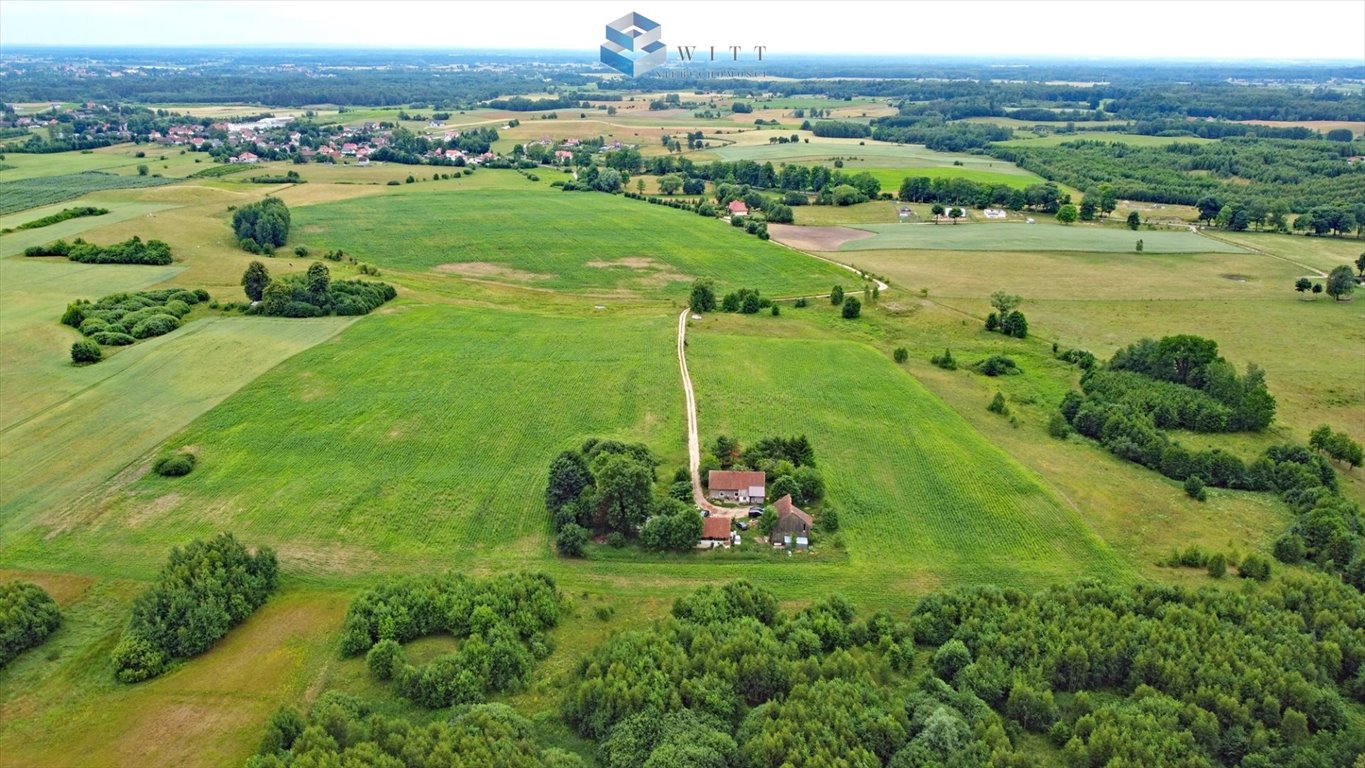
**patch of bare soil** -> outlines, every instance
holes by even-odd
[[[769,223],[768,228],[769,233],[774,240],[794,248],[810,251],[837,251],[845,243],[874,236],[873,232],[840,226],[803,226]]]
[[[639,273],[636,282],[651,287],[661,287],[671,282],[688,280],[688,276],[677,271],[669,265],[649,257],[624,257],[619,259],[609,260],[596,260],[585,262],[586,267],[598,269],[609,269],[624,268]]]
[[[527,282],[553,279],[553,275],[531,272],[510,267],[486,262],[461,262],[437,265],[433,270],[441,273],[452,274],[465,277],[503,279]]]

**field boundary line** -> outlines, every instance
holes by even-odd
[[[1326,272],[1286,257],[1266,251],[1258,247],[1243,243],[1237,243],[1209,233],[1201,229],[1197,234],[1219,242],[1247,249],[1255,253],[1273,258],[1289,263],[1307,270],[1319,278],[1324,279],[1328,276]]]

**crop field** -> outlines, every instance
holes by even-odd
[[[1136,240],[1142,239],[1145,253],[1222,253],[1244,251],[1241,247],[1186,231],[1133,231],[1115,227],[1009,223],[995,224],[927,224],[867,224],[858,227],[876,233],[874,237],[847,242],[840,249],[844,251],[906,249],[933,250],[1087,251],[1091,252],[1134,253]]]
[[[447,193],[413,193],[295,208],[296,241],[318,250],[341,248],[350,256],[386,267],[413,270],[432,270],[457,276],[560,290],[607,292],[681,298],[695,277],[714,277],[724,291],[747,285],[769,295],[797,295],[826,289],[843,271],[760,240],[724,223],[665,207],[593,193],[566,193],[528,185],[523,193],[490,189],[479,194],[461,194],[465,180],[431,184],[451,184]]]
[[[190,476],[174,480],[148,474],[72,518],[55,512],[27,522],[1,556],[5,565],[27,567],[57,563],[81,571],[97,567],[141,577],[147,575],[170,543],[231,528],[240,538],[276,545],[288,570],[330,573],[447,564],[478,557],[540,558],[548,545],[543,499],[544,473],[554,455],[594,435],[646,442],[678,463],[684,437],[670,316],[557,318],[492,310],[408,305],[362,319],[341,335],[271,370],[166,442],[170,447],[194,446],[200,465]],[[294,329],[301,321],[280,319],[275,322]]]
[[[1037,180],[1036,176],[1010,163],[987,156],[940,152],[918,145],[905,145],[856,139],[811,138],[809,143],[768,144],[769,131],[751,131],[744,134],[745,140],[731,145],[712,148],[706,151],[725,161],[746,160],[808,164],[830,164],[835,159],[843,159],[846,171],[879,168],[943,168],[965,170],[990,170]]]
[[[49,243],[59,239],[69,239],[80,236],[87,230],[137,218],[153,213],[177,207],[175,203],[133,202],[121,202],[108,207],[109,213],[98,216],[87,216],[70,219],[48,226],[14,232],[0,236],[0,258],[21,254],[27,247]],[[66,204],[55,204],[7,216],[0,216],[0,228],[9,228],[56,213],[70,206]]]
[[[0,214],[11,214],[31,208],[48,205],[80,197],[91,192],[114,189],[154,187],[174,183],[175,179],[151,177],[127,176],[103,172],[88,172],[68,175],[18,179],[13,181],[0,181]]]
[[[1085,526],[1076,510],[1042,485],[1038,478],[990,443],[956,413],[871,347],[848,341],[790,339],[702,330],[689,336],[689,360],[698,391],[698,412],[707,440],[723,433],[747,442],[768,435],[809,434],[848,542],[853,569],[894,581],[919,575],[933,581],[1019,583],[1082,575],[1116,576],[1121,570],[1116,558]]]

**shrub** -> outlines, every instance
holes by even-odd
[[[1239,577],[1253,579],[1257,581],[1264,582],[1268,580],[1271,574],[1271,564],[1268,559],[1259,555],[1253,554],[1246,557],[1239,567],[1238,572]]]
[[[1071,428],[1064,415],[1059,412],[1053,412],[1049,418],[1047,426],[1048,433],[1053,437],[1058,439],[1065,440],[1071,433]]]
[[[388,680],[393,677],[396,671],[402,669],[405,664],[401,646],[394,639],[384,639],[373,645],[366,655],[367,666],[374,677],[380,680]]]
[[[89,364],[101,361],[103,357],[102,351],[98,343],[94,341],[84,339],[73,343],[70,353],[73,363],[78,364]]]
[[[893,360],[897,363],[905,363],[908,359],[908,350],[904,347],[897,347],[893,353]]]
[[[855,297],[850,296],[845,298],[842,309],[842,317],[845,319],[855,319],[861,316],[861,301]]]
[[[188,452],[180,451],[160,457],[153,465],[153,471],[164,477],[180,477],[188,474],[196,467],[197,459],[195,455]]]
[[[952,354],[950,349],[946,349],[942,355],[936,355],[931,357],[931,363],[936,366],[948,370],[957,370],[957,364]]]
[[[1209,559],[1207,566],[1207,570],[1210,576],[1217,579],[1223,578],[1226,573],[1227,562],[1225,557],[1221,554],[1214,554]]]
[[[131,330],[130,334],[136,339],[142,339],[154,337],[166,334],[178,328],[180,324],[178,318],[168,314],[156,314],[138,322]]]
[[[93,333],[89,339],[100,345],[107,346],[124,346],[133,344],[136,340],[132,336],[125,333],[112,331],[103,331]]]
[[[567,523],[560,528],[556,536],[556,546],[560,554],[570,557],[582,557],[590,534],[587,529],[574,523]]]
[[[1197,475],[1190,475],[1184,482],[1183,487],[1188,496],[1198,501],[1202,501],[1206,500],[1205,484],[1202,478]]]
[[[1002,392],[997,392],[989,404],[987,410],[993,413],[1004,415],[1009,415],[1009,410]]]
[[[993,377],[1005,375],[1015,375],[1023,372],[1011,358],[999,355],[993,355],[976,363],[973,367],[977,372],[987,376]]]

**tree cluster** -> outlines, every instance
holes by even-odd
[[[535,739],[536,726],[504,704],[482,704],[455,707],[449,717],[423,725],[376,713],[365,701],[338,691],[327,691],[311,705],[306,719],[292,708],[283,708],[269,719],[259,752],[246,761],[246,768],[286,768],[293,766],[370,766],[386,768],[480,768],[487,765],[502,768],[586,768],[580,757],[556,748],[542,748]]]
[[[277,585],[278,567],[274,551],[260,546],[254,555],[228,533],[206,540],[195,540],[186,547],[173,549],[155,584],[135,599],[130,623],[112,654],[118,681],[138,682],[161,674],[172,660],[192,657],[204,652],[262,605]]]
[[[577,450],[564,451],[551,463],[544,501],[555,531],[557,548],[564,555],[581,556],[591,531],[617,533],[624,537],[633,537],[657,509],[660,514],[671,515],[676,511],[666,504],[670,499],[655,496],[654,485],[659,461],[645,445],[591,438]]]
[[[1123,401],[1152,416],[1155,425],[1161,428],[1178,426],[1200,432],[1263,431],[1273,420],[1277,403],[1266,387],[1264,371],[1254,364],[1249,364],[1245,375],[1238,375],[1234,367],[1219,355],[1217,342],[1193,335],[1176,335],[1156,341],[1145,339],[1116,352],[1104,371],[1092,370],[1083,377],[1082,386],[1091,398],[1107,402]]]
[[[359,595],[349,607],[342,632],[341,651],[346,657],[366,653],[371,672],[380,679],[394,679],[400,693],[423,706],[434,708],[482,701],[487,693],[513,689],[526,683],[536,660],[549,654],[553,646],[547,631],[557,625],[564,602],[552,578],[544,574],[519,573],[475,581],[464,576],[410,577],[388,581]],[[400,645],[434,633],[447,633],[462,641],[459,650],[439,657],[419,668],[405,662]]]
[[[178,328],[183,317],[190,312],[191,306],[210,299],[208,293],[202,289],[172,289],[118,293],[103,297],[95,302],[78,300],[69,304],[61,319],[62,323],[77,329],[91,341],[103,346],[123,346],[132,344],[138,340],[166,334]]]
[[[273,254],[275,248],[282,247],[288,239],[290,227],[290,213],[284,202],[277,197],[268,197],[258,202],[237,208],[233,215],[232,222],[233,231],[240,247],[250,253],[259,254]]]
[[[1345,432],[1333,431],[1329,425],[1323,424],[1313,430],[1310,435],[1309,446],[1334,460],[1344,463],[1353,468],[1360,467],[1365,456],[1361,444],[1351,439]]]
[[[768,481],[768,497],[775,500],[789,494],[798,505],[814,504],[823,499],[825,491],[824,481],[816,465],[813,447],[805,435],[788,437],[772,436],[762,438],[746,448],[736,439],[723,435],[717,437],[710,447],[710,452],[702,459],[700,470],[704,479],[711,469],[763,471]]]
[[[320,262],[311,263],[305,274],[291,274],[275,279],[271,278],[267,268],[259,262],[252,261],[240,280],[245,293],[255,304],[248,310],[261,315],[291,317],[311,317],[331,315],[353,316],[366,314],[396,296],[396,290],[387,283],[358,280],[331,280],[329,268]]]
[[[993,206],[1003,207],[1013,211],[1033,210],[1045,213],[1055,213],[1068,197],[1061,192],[1057,185],[1051,182],[1030,185],[1021,190],[1007,185],[978,182],[964,177],[905,177],[898,190],[897,196],[902,202],[935,203],[953,205],[970,205],[982,209]]]
[[[56,603],[47,592],[37,585],[28,582],[12,581],[0,585],[0,670],[7,665],[23,651],[41,645],[61,624],[62,616]]]
[[[137,235],[128,240],[107,246],[100,246],[78,238],[69,243],[61,239],[47,246],[33,246],[25,249],[24,255],[28,257],[39,257],[60,256],[76,262],[94,264],[132,264],[165,265],[172,263],[170,247],[164,242],[159,240],[142,241]]]

